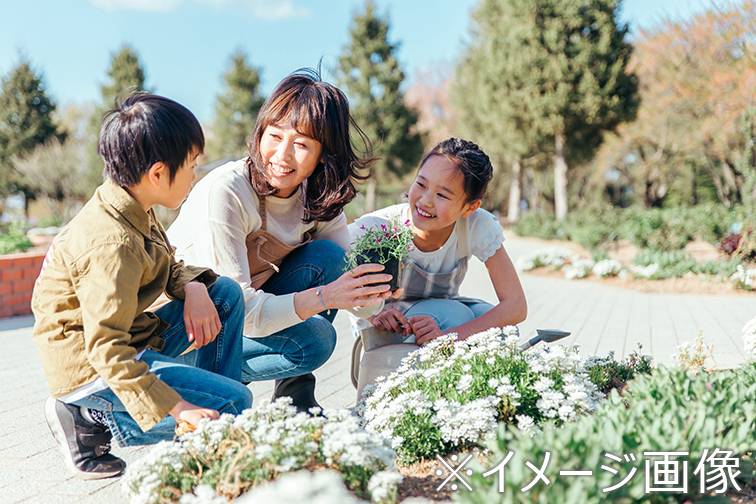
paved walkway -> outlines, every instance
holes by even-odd
[[[592,282],[549,278],[521,274],[529,306],[529,317],[520,327],[523,337],[535,335],[535,328],[557,328],[571,331],[572,335],[563,341],[567,344],[580,344],[582,355],[605,355],[612,349],[620,360],[642,343],[642,353],[653,355],[656,364],[672,364],[671,356],[681,342],[693,342],[700,332],[714,347],[714,364],[719,368],[734,368],[746,359],[742,350],[741,327],[756,314],[756,296],[720,296],[642,293]],[[48,394],[39,359],[31,337],[32,317],[21,317],[0,320],[0,453],[0,504],[22,503],[57,504],[127,504],[118,479],[87,482],[71,477],[63,465],[43,417],[43,405]],[[348,375],[352,339],[345,314],[339,314],[336,319],[339,341],[335,354],[324,367],[317,371],[319,400],[326,407],[353,407],[356,394]],[[461,293],[494,301],[494,292],[488,281],[485,267],[477,261],[471,261],[470,270]],[[511,238],[505,243],[509,254],[514,258],[540,247],[527,240]],[[262,382],[251,387],[257,401],[268,401],[272,391],[272,382]],[[128,462],[138,459],[143,448],[125,449],[114,447],[113,452]]]

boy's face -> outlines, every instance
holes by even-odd
[[[173,180],[164,191],[165,201],[160,204],[171,209],[177,209],[187,197],[192,188],[193,183],[196,177],[194,170],[196,166],[198,157],[202,153],[194,148],[177,171]]]

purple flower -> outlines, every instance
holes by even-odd
[[[381,237],[378,237],[376,241],[378,243],[380,243],[382,239]]]
[[[365,225],[362,225],[360,228],[360,229],[365,230],[365,228],[366,230]]]
[[[383,224],[381,224],[381,228],[384,230],[388,229],[387,228],[387,226]]]

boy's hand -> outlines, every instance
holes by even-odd
[[[181,399],[173,409],[169,413],[177,423],[183,420],[191,424],[196,427],[201,418],[218,419],[219,415],[218,411],[210,409],[198,407],[182,399]]]
[[[222,328],[221,323],[216,309],[207,292],[207,288],[203,283],[196,281],[192,281],[187,284],[185,288],[184,321],[189,342],[194,341],[196,350],[213,341]]]

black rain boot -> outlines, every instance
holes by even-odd
[[[316,401],[314,393],[316,378],[311,372],[303,375],[275,380],[275,385],[272,402],[281,397],[287,396],[292,398],[292,405],[296,407],[298,412],[307,412],[309,415],[309,408],[316,407],[322,408]]]

